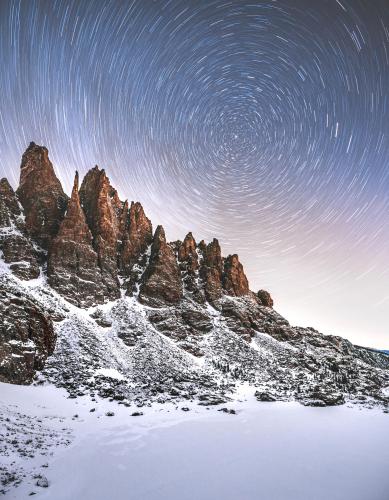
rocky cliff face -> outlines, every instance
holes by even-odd
[[[50,316],[35,300],[7,281],[2,280],[0,290],[0,381],[21,384],[31,382],[36,371],[42,369],[47,358],[54,351],[56,336]]]
[[[259,290],[257,294],[258,297],[263,305],[267,307],[273,307],[273,300],[269,292],[265,290]]]
[[[93,237],[93,245],[98,257],[98,264],[101,270],[101,276],[104,284],[105,292],[105,296],[109,299],[114,299],[120,297],[118,274],[117,250],[119,235],[119,224],[122,207],[117,195],[116,190],[112,188],[104,170],[95,167],[87,173],[82,183],[80,190],[80,195],[81,203],[86,215],[86,219]]]
[[[74,395],[89,392],[141,404],[145,400],[198,399],[203,405],[224,401],[243,383],[256,387],[258,400],[297,400],[305,404],[341,404],[345,399],[389,406],[389,399],[382,390],[389,382],[389,356],[358,347],[339,337],[323,335],[312,329],[293,327],[273,309],[273,300],[268,291],[252,292],[238,255],[223,257],[218,240],[197,243],[191,232],[182,241],[168,242],[161,225],[154,231],[140,203],[122,202],[103,169],[95,167],[86,174],[80,188],[77,172],[70,199],[65,195],[52,167],[46,148],[31,143],[22,159],[20,185],[16,193],[4,178],[0,184],[0,381],[30,383],[36,370],[42,370],[46,379],[65,387]],[[124,381],[118,383],[96,375],[96,370],[112,367],[124,374]],[[42,273],[42,279],[30,282]]]
[[[32,246],[31,241],[35,240],[48,251],[47,272],[49,284],[76,306],[87,307],[120,297],[120,277],[125,292],[131,295],[140,291],[138,299],[155,307],[176,304],[182,300],[184,288],[198,304],[208,301],[217,307],[222,295],[241,296],[250,294],[248,282],[237,254],[222,258],[220,246],[216,238],[207,245],[202,241],[198,246],[191,232],[181,242],[167,243],[163,228],[159,226],[153,236],[151,223],[139,202],[122,202],[103,169],[96,166],[86,174],[79,190],[77,173],[70,201],[65,195],[48,156],[47,148],[31,143],[22,157],[19,189],[16,196],[5,179],[2,186],[3,213],[12,214],[13,225],[18,221],[19,226],[31,239],[26,238],[25,244]],[[39,274],[39,268],[30,264],[31,276]],[[29,259],[32,263],[34,254],[31,250]],[[22,210],[26,217],[24,224]]]
[[[49,284],[57,291],[72,303],[80,307],[87,307],[104,302],[104,289],[101,273],[98,264],[98,256],[92,245],[92,234],[87,224],[84,212],[81,207],[78,189],[78,173],[76,173],[72,194],[68,206],[67,211],[61,224],[57,235],[53,240],[50,246],[47,271]]]
[[[65,212],[68,198],[63,191],[60,181],[56,176],[51,162],[48,156],[48,150],[31,142],[29,146],[23,155],[21,165],[20,178],[20,182],[17,194],[24,210],[26,228],[33,239],[43,248],[47,250],[52,239],[57,233]]]
[[[216,300],[221,298],[222,294],[222,284],[223,262],[221,254],[221,249],[218,241],[215,237],[207,246],[204,241],[200,242],[199,247],[202,257],[201,262],[200,275],[204,285],[205,294],[207,299],[211,304],[215,304]]]
[[[28,280],[36,278],[40,275],[39,262],[39,254],[30,240],[27,233],[22,208],[12,188],[6,179],[0,180],[0,248],[4,261],[19,278]]]
[[[173,248],[166,241],[164,230],[162,226],[158,226],[155,233],[151,249],[150,259],[142,280],[139,297],[142,302],[155,307],[162,305],[173,305],[178,303],[182,296],[182,285],[179,267],[176,258]]]

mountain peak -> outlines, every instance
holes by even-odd
[[[52,164],[49,158],[47,147],[39,146],[32,142],[26,150],[22,157],[20,172],[20,182],[17,192],[18,197],[24,209],[26,220],[26,227],[33,239],[45,249],[47,249],[52,238],[57,234],[60,223],[62,221],[66,208],[68,199],[63,190],[60,182],[56,175]]]
[[[77,170],[75,173],[75,176],[73,186],[72,194],[76,192],[78,193],[79,187],[79,175]]]
[[[92,246],[92,234],[87,224],[85,214],[81,206],[78,188],[78,173],[76,170],[72,193],[65,216],[60,225],[58,233],[51,243],[48,258],[48,279],[50,286],[72,303],[80,307],[87,307],[104,301],[104,288],[98,262],[98,257]]]
[[[188,232],[183,241],[167,242],[163,226],[159,225],[154,232],[140,202],[122,202],[103,169],[95,167],[88,171],[79,187],[79,177],[76,171],[70,200],[63,192],[45,148],[32,144],[23,155],[20,185],[17,192],[22,204],[6,179],[0,180],[0,247],[3,264],[0,268],[0,381],[30,382],[36,369],[41,369],[55,342],[56,332],[59,340],[52,356],[47,359],[46,377],[74,394],[87,392],[132,401],[176,400],[185,397],[207,405],[226,401],[240,383],[249,384],[258,388],[255,394],[259,401],[294,400],[317,406],[341,404],[348,398],[382,401],[381,388],[389,385],[389,359],[386,355],[358,347],[339,337],[325,336],[310,328],[293,327],[273,309],[273,300],[268,291],[251,292],[247,278],[237,252],[224,257],[218,240],[197,243],[192,233]],[[124,371],[126,375],[120,384],[114,385],[94,375],[97,369],[109,366]],[[26,281],[40,275],[39,265],[48,278],[29,287],[14,279],[7,270]],[[38,253],[34,241],[40,242],[48,251]],[[201,364],[192,357],[203,357]]]

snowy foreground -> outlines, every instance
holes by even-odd
[[[192,404],[176,406],[172,404],[156,405],[139,409],[103,400],[94,402],[87,396],[69,400],[65,391],[49,386],[29,387],[0,384],[0,472],[13,471],[23,479],[17,487],[11,481],[6,487],[5,499],[26,499],[33,491],[37,498],[59,500],[128,500],[196,500],[200,499],[225,500],[387,500],[389,496],[389,415],[377,410],[340,407],[312,408],[293,403],[257,403],[249,388],[241,393],[241,399],[223,406],[236,411],[236,415],[217,411],[220,407],[205,408]],[[131,416],[135,411],[142,411],[143,415]]]

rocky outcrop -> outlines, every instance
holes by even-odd
[[[62,222],[57,235],[51,245],[48,260],[48,281],[52,287],[72,303],[80,307],[88,307],[104,301],[104,288],[97,260],[97,254],[92,247],[92,234],[86,222],[86,218],[80,203],[78,188],[78,173],[76,173],[73,189],[66,214]]]
[[[202,254],[202,257],[200,271],[200,275],[203,281],[206,298],[209,302],[213,303],[222,296],[222,284],[223,262],[221,254],[221,249],[218,241],[215,237],[207,246],[203,241],[199,243],[199,248]]]
[[[261,302],[264,306],[272,308],[273,306],[273,300],[269,292],[265,290],[259,290],[257,293],[257,295]]]
[[[84,178],[79,192],[82,207],[85,213],[87,222],[93,237],[93,246],[98,256],[98,264],[101,270],[101,274],[105,289],[105,294],[107,298],[112,299],[118,298],[120,294],[118,276],[118,242],[120,234],[120,222],[122,218],[123,205],[118,198],[117,191],[111,186],[108,178],[104,170],[100,170],[97,166],[89,171]]]
[[[228,295],[239,296],[247,295],[250,292],[247,278],[244,272],[242,264],[240,262],[237,254],[233,254],[228,256],[224,261],[224,269],[222,282],[223,288]]]
[[[185,292],[185,294],[199,304],[203,304],[206,300],[204,291],[199,280],[199,255],[195,239],[190,231],[186,236],[183,242],[179,241],[176,242],[176,250],[183,284]]]
[[[178,252],[178,261],[187,263],[186,270],[191,273],[195,273],[199,267],[197,248],[195,240],[191,232],[189,232],[186,236],[183,242],[179,245]]]
[[[4,262],[9,265],[13,273],[20,278],[27,280],[37,278],[40,274],[38,254],[27,235],[21,206],[14,192],[7,179],[1,179],[0,184],[0,249]]]
[[[152,226],[151,222],[146,216],[142,206],[139,202],[132,202],[129,211],[127,201],[123,209],[124,223],[121,228],[121,234],[122,244],[120,250],[120,269],[126,277],[131,273],[133,267],[138,261],[141,256],[145,252],[152,241]]]
[[[165,233],[162,226],[158,226],[154,235],[151,251],[150,260],[142,279],[139,297],[142,302],[157,308],[162,305],[172,305],[176,304],[181,300],[182,294],[182,285],[180,271],[173,248],[166,242]]]
[[[65,212],[68,198],[63,191],[61,184],[55,174],[52,164],[49,159],[47,148],[35,144],[32,141],[23,155],[22,159],[20,175],[20,183],[17,193],[19,199],[24,209],[25,220],[26,228],[33,238],[42,248],[47,249],[52,239],[57,233]]]
[[[236,253],[223,259],[218,241],[197,243],[190,232],[182,242],[167,243],[163,229],[160,225],[152,238],[152,226],[140,203],[121,202],[104,171],[96,167],[87,173],[79,191],[77,173],[69,202],[64,194],[48,157],[47,150],[32,143],[23,157],[19,192],[23,206],[7,181],[0,182],[0,381],[28,384],[45,363],[41,376],[69,390],[72,396],[87,393],[134,403],[155,400],[162,402],[177,398],[196,399],[207,406],[227,399],[241,382],[252,384],[258,401],[297,400],[305,404],[320,406],[343,403],[345,397],[357,401],[376,401],[389,407],[389,357],[376,351],[358,347],[339,337],[323,335],[313,329],[292,326],[273,309],[273,300],[267,291],[251,292],[242,266]],[[47,264],[48,286],[43,279],[28,286],[9,274],[9,267],[20,277],[27,279],[39,276],[39,264]],[[118,298],[125,290],[133,299],[123,297],[111,304],[85,312],[69,306],[53,289],[75,305],[84,308]],[[97,371],[110,366],[123,374],[123,380],[109,380]],[[58,342],[53,356],[55,337],[52,321],[57,321]],[[49,251],[38,250],[30,235]],[[200,363],[193,356],[204,358]]]
[[[183,295],[183,289],[197,303],[202,304],[207,300],[214,305],[224,294],[238,296],[249,293],[247,278],[236,254],[222,259],[220,245],[216,239],[207,245],[203,241],[197,246],[192,233],[188,233],[183,242],[167,245],[162,228],[156,232],[150,257],[148,262],[149,248],[152,242],[152,226],[140,203],[121,202],[117,192],[111,185],[105,171],[96,166],[87,173],[79,191],[74,187],[71,201],[64,220],[67,199],[55,174],[46,148],[31,143],[23,156],[21,171],[21,181],[18,191],[26,214],[27,230],[44,248],[49,249],[48,264],[49,284],[76,305],[87,306],[118,298],[120,294],[119,275],[123,279],[122,284],[130,295],[137,293],[141,279],[141,300],[169,304],[177,303]],[[162,280],[161,285],[157,284],[158,279]],[[16,199],[15,209],[19,206]]]
[[[42,369],[46,358],[53,352],[56,338],[51,320],[46,312],[31,298],[8,286],[3,280],[0,287],[0,381],[9,383],[22,384],[30,383],[36,371]]]

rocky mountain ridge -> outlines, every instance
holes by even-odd
[[[248,384],[256,389],[258,400],[296,399],[308,405],[340,404],[346,400],[389,407],[389,398],[385,389],[389,382],[389,357],[381,353],[355,346],[340,337],[322,335],[313,329],[293,327],[273,309],[273,299],[267,291],[252,292],[238,255],[223,257],[217,238],[207,244],[203,241],[197,243],[190,232],[183,241],[167,242],[163,226],[158,226],[155,232],[140,203],[121,201],[104,170],[95,167],[86,174],[80,186],[77,172],[70,198],[63,191],[45,147],[31,143],[22,157],[19,187],[15,193],[6,179],[0,180],[0,248],[2,256],[0,283],[0,382],[29,383],[38,377],[67,388],[72,397],[86,392],[143,404],[147,401],[190,398],[205,404],[226,401],[239,385]],[[103,374],[116,373],[117,378]]]

